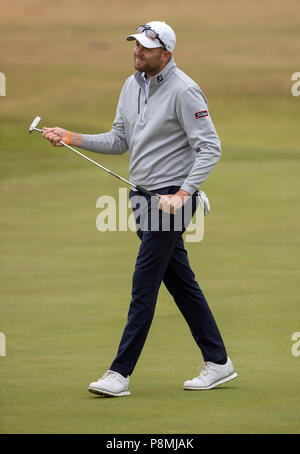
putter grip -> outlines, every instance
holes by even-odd
[[[150,196],[150,197],[155,196],[155,194],[151,192],[139,185],[136,185],[136,188],[137,190],[145,195]]]

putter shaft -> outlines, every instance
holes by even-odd
[[[137,185],[134,184],[122,177],[110,170],[106,168],[100,164],[83,154],[69,145],[62,141],[59,141],[59,143],[68,148],[77,154],[86,159],[98,167],[116,177],[129,185],[134,186],[132,187],[137,188]]]
[[[137,190],[145,195],[149,196],[151,197],[156,195],[139,185],[134,184],[110,170],[93,160],[64,142],[63,141],[59,141],[60,144],[68,148],[77,154],[95,165],[113,176],[119,179],[125,183],[131,186]],[[45,131],[42,129],[40,129],[36,127],[39,121],[40,121],[40,117],[36,117],[29,128],[29,133],[30,133],[34,130],[42,133]]]

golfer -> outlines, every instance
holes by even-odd
[[[127,37],[127,41],[134,41],[134,65],[137,72],[126,80],[120,95],[114,124],[110,132],[92,135],[74,133],[61,128],[44,128],[43,136],[55,146],[61,146],[60,141],[95,152],[110,154],[121,154],[130,149],[130,181],[142,186],[158,195],[157,197],[145,197],[148,225],[146,230],[139,221],[141,216],[136,215],[137,233],[141,241],[133,276],[132,294],[127,321],[116,356],[109,368],[99,380],[89,384],[89,391],[100,395],[117,396],[129,396],[129,377],[133,372],[144,345],[154,314],[159,289],[163,281],[186,321],[204,359],[204,365],[199,376],[185,382],[184,390],[207,390],[233,379],[237,376],[224,344],[215,320],[203,293],[198,284],[189,263],[182,237],[186,225],[179,229],[174,227],[176,215],[190,208],[190,219],[197,208],[198,190],[215,166],[221,156],[221,146],[208,109],[206,98],[197,84],[176,66],[173,56],[176,40],[174,30],[164,22],[154,21],[138,27],[135,33]],[[153,199],[156,199],[160,215],[158,228],[151,229]],[[171,219],[169,229],[163,228],[163,218],[166,213]],[[132,190],[130,196],[131,203],[138,194]],[[137,213],[137,204],[132,202],[133,210]]]

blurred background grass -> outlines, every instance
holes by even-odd
[[[7,356],[0,358],[0,433],[299,433],[299,377],[300,359],[291,355],[291,334],[300,330],[299,301],[299,114],[300,98],[291,96],[291,75],[299,69],[300,37],[300,7],[298,1],[217,1],[205,2],[153,1],[149,3],[57,0],[48,3],[37,0],[15,1],[2,0],[0,8],[0,71],[7,75],[6,97],[0,97],[1,253],[1,309],[0,330],[7,335]],[[99,377],[109,365],[116,351],[126,318],[131,288],[131,278],[139,242],[133,232],[99,232],[96,228],[96,199],[103,194],[118,196],[118,182],[65,150],[52,148],[37,135],[28,136],[28,127],[36,114],[42,117],[41,126],[60,126],[81,132],[94,133],[109,130],[112,125],[119,94],[125,79],[133,72],[132,45],[124,40],[136,26],[150,20],[164,20],[176,30],[177,42],[174,57],[178,66],[198,82],[208,99],[209,107],[223,146],[223,157],[203,187],[211,202],[212,212],[205,220],[204,242],[186,244],[193,268],[212,308],[240,378],[232,383],[208,393],[187,393],[182,390],[183,381],[196,375],[201,358],[184,322],[165,289],[161,287],[155,318],[144,350],[131,380],[132,397],[118,400],[96,398],[87,392],[89,382]],[[127,178],[129,155],[108,156],[86,153]]]

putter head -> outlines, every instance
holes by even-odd
[[[29,134],[33,133],[32,132],[36,127],[40,121],[42,119],[39,116],[35,117],[35,118],[31,124],[29,128]]]

